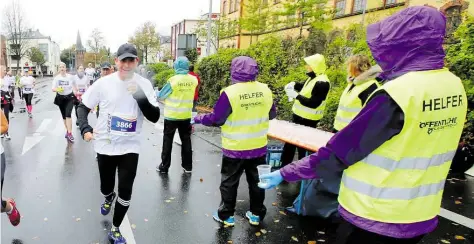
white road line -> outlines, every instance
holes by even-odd
[[[450,211],[443,208],[441,208],[439,215],[440,216],[445,218],[462,225],[471,229],[474,229],[474,220],[458,214]]]
[[[41,124],[36,131],[36,133],[41,133],[45,131],[48,127],[49,124],[51,123],[52,119],[44,119]]]
[[[43,136],[26,136],[25,139],[23,147],[22,154],[23,155],[27,152],[37,144],[45,137]]]
[[[464,173],[467,174],[471,176],[474,176],[474,166],[472,167],[468,170]]]
[[[128,217],[127,213],[124,218],[120,227],[120,230],[122,234],[126,239],[127,240],[127,244],[136,244],[135,238],[134,237],[133,232],[131,228],[130,222],[128,218]]]

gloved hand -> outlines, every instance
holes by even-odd
[[[59,92],[63,92],[64,90],[64,88],[60,86],[56,88],[56,91]]]
[[[287,89],[285,90],[288,97],[290,98],[297,99],[295,98],[299,95],[298,92],[296,92],[293,88],[291,89]]]
[[[295,82],[292,82],[288,83],[287,86],[286,84],[284,89],[286,90],[289,89],[294,89],[294,87],[296,83]]]
[[[258,185],[260,188],[265,189],[269,189],[273,188],[278,185],[283,181],[283,178],[280,172],[280,170],[278,170],[271,173],[262,175],[259,177],[261,181],[265,181],[265,183],[259,182]]]

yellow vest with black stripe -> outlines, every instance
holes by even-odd
[[[238,151],[250,150],[265,147],[267,144],[267,136],[269,124],[269,112],[273,103],[272,93],[266,84],[255,82],[247,82],[245,83],[238,83],[228,87],[223,90],[226,94],[232,108],[232,112],[222,127],[222,146],[224,149]]]
[[[175,75],[168,80],[171,86],[172,92],[165,100],[165,105],[164,116],[167,118],[180,120],[189,119],[192,117],[192,112],[194,97],[195,90],[198,84],[198,81],[196,77],[189,75]]]
[[[446,69],[429,71],[411,72],[384,84],[379,90],[385,90],[404,112],[404,125],[400,133],[383,144],[369,155],[344,171],[340,189],[339,202],[343,208],[355,215],[371,220],[388,223],[414,223],[431,219],[439,214],[445,181],[463,129],[467,110],[467,99],[465,91],[460,79]]]
[[[323,117],[326,103],[324,100],[319,107],[315,108],[310,108],[303,105],[297,100],[296,100],[293,105],[292,109],[293,113],[303,118],[316,121],[321,119]],[[320,75],[313,79],[308,79],[305,83],[302,89],[299,94],[305,97],[310,97],[315,84],[319,81],[329,82],[328,76],[324,75]]]
[[[362,109],[363,105],[359,97],[359,95],[375,83],[378,87],[378,83],[374,78],[373,80],[367,81],[361,84],[356,85],[350,90],[354,83],[350,82],[341,95],[334,123],[334,129],[339,131],[346,127]]]

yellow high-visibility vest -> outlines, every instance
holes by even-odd
[[[320,120],[323,116],[325,111],[326,101],[324,101],[316,108],[310,108],[303,105],[296,99],[293,105],[292,109],[293,113],[303,118],[316,121],[316,120]],[[299,94],[305,97],[310,97],[313,89],[317,81],[329,82],[328,77],[324,74],[322,75],[318,75],[316,78],[307,80]]]
[[[465,91],[460,79],[446,69],[439,70],[411,72],[386,83],[377,90],[385,90],[390,96],[402,109],[404,114],[404,125],[400,133],[387,141],[365,158],[346,169],[343,175],[340,189],[339,202],[344,209],[357,216],[376,221],[388,223],[411,223],[425,221],[433,218],[439,214],[445,181],[463,129],[467,111],[467,99]]]
[[[189,119],[192,117],[192,112],[194,97],[195,90],[198,84],[198,81],[196,77],[187,74],[185,75],[176,75],[170,78],[169,81],[172,89],[172,93],[165,99],[165,103],[164,116],[167,118],[180,120]]]
[[[232,112],[221,129],[222,145],[224,149],[237,151],[250,150],[265,147],[267,144],[267,136],[269,124],[269,112],[273,103],[272,92],[266,84],[255,82],[248,82],[244,83],[237,83],[222,90],[226,93],[232,108]]]
[[[378,82],[374,79],[365,82],[361,84],[355,85],[351,90],[350,88],[355,83],[351,82],[349,83],[346,88],[343,92],[340,98],[339,105],[336,114],[334,124],[334,129],[339,131],[346,127],[362,109],[363,105],[359,97],[359,95],[375,83],[378,87]]]

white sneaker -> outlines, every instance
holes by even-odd
[[[0,134],[0,138],[4,138],[4,137],[3,133],[1,136]]]
[[[8,133],[7,135],[6,133],[5,138],[5,139],[10,140],[11,140],[11,138]]]
[[[183,168],[184,173],[192,173],[192,170],[186,170],[183,166],[182,170]]]

